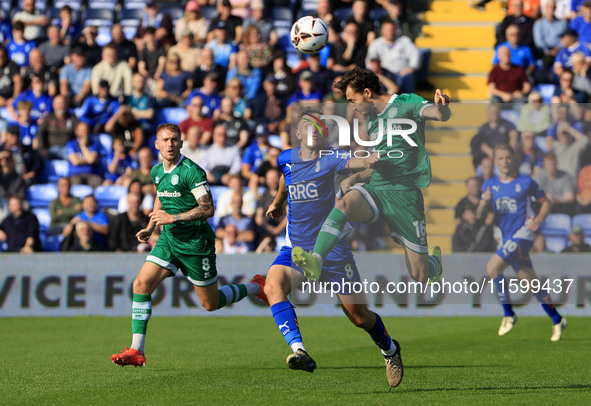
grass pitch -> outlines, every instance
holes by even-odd
[[[367,334],[351,325],[345,318],[303,317],[299,320],[307,349],[320,366],[313,374],[287,369],[284,359],[290,352],[271,318],[239,317],[156,317],[150,321],[146,343],[147,366],[143,368],[120,367],[110,362],[110,355],[130,345],[130,318],[30,318],[0,319],[0,404],[45,405],[67,404],[110,405],[258,404],[263,405],[316,404],[362,405],[369,404],[504,404],[589,404],[591,393],[589,374],[591,318],[570,318],[562,342],[550,343],[551,323],[546,317],[522,317],[509,335],[501,338],[496,334],[501,318],[390,318],[383,320],[393,337],[401,342],[405,376],[400,386],[388,393],[383,358]]]

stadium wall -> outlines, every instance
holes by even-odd
[[[0,258],[0,317],[43,316],[126,316],[130,314],[132,282],[144,260],[145,254],[41,254],[31,255],[3,254]],[[398,288],[412,289],[403,256],[384,253],[359,253],[356,258],[366,288],[379,286],[379,292],[365,294],[369,304],[385,316],[457,316],[500,315],[501,311],[495,294],[491,292],[491,285],[485,278],[485,265],[489,258],[489,254],[453,254],[444,257],[444,276],[451,294],[432,291],[387,293],[382,291],[390,281]],[[551,296],[564,315],[591,316],[591,255],[562,255],[540,254],[532,258],[541,280],[550,282]],[[153,296],[154,315],[217,316],[251,315],[269,316],[269,309],[254,299],[248,298],[237,304],[213,313],[206,312],[201,306],[191,284],[182,277],[167,279]],[[221,283],[235,283],[248,282],[254,273],[265,273],[275,256],[248,254],[244,255],[220,255],[217,260]],[[299,292],[291,297],[298,306],[298,315],[342,315],[335,298],[322,294],[303,294]],[[521,315],[542,315],[542,310],[530,293],[512,295],[513,300],[522,302],[517,311]],[[470,288],[482,287],[482,293],[469,293]],[[514,277],[513,271],[507,269],[505,276]]]

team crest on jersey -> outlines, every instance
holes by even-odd
[[[397,116],[398,110],[398,108],[396,107],[394,107],[389,110],[388,115],[389,118],[393,118]]]
[[[179,179],[178,174],[177,176],[176,174],[171,177],[171,184],[173,185],[177,185],[179,181]]]
[[[519,193],[521,191],[521,187],[520,184],[516,184],[515,188],[515,192]]]
[[[157,175],[155,178],[155,183],[158,184],[160,180],[160,179]]]

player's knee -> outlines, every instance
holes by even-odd
[[[363,328],[365,329],[367,323],[365,317],[364,318],[362,314],[353,313],[349,318],[353,325],[359,328]]]
[[[417,266],[412,268],[411,267],[410,274],[411,278],[416,281],[422,283],[427,283],[429,278],[429,273],[427,268],[421,266]]]
[[[218,309],[218,304],[211,302],[213,301],[207,300],[201,300],[200,302],[202,306],[206,311],[210,312],[214,311]]]
[[[144,278],[137,276],[133,283],[133,292],[139,294],[150,294],[150,282]]]
[[[350,208],[350,206],[346,200],[344,199],[339,199],[335,204],[335,208],[339,209],[340,210],[344,213],[347,214]]]

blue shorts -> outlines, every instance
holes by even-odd
[[[324,282],[349,283],[360,282],[360,276],[354,259],[351,257],[350,261],[345,260],[341,261],[325,261],[322,268],[322,272],[319,281]],[[286,246],[282,246],[279,254],[271,266],[278,265],[291,268],[303,274],[303,271],[292,262],[291,251],[292,253],[292,247]],[[342,285],[340,289],[337,293],[346,295],[352,293],[347,289],[342,289]]]
[[[516,273],[522,266],[533,268],[531,260],[529,256],[529,252],[533,245],[533,241],[527,239],[515,238],[511,238],[503,241],[503,244],[496,252],[509,266],[510,264]]]

